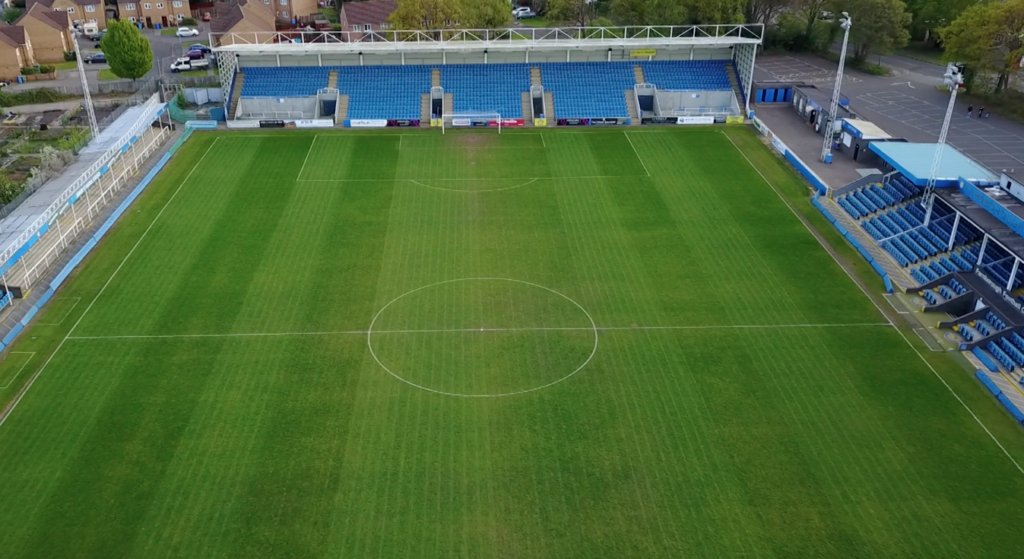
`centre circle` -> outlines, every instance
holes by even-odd
[[[367,344],[372,357],[386,372],[406,384],[438,394],[466,397],[497,397],[524,394],[552,386],[573,376],[590,362],[598,348],[598,328],[587,310],[569,296],[539,284],[507,278],[461,278],[426,285],[407,292],[386,303],[374,316],[368,329]]]

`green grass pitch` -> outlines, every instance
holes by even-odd
[[[31,378],[35,382],[0,428],[0,556],[13,557],[979,557],[1018,556],[1024,544],[1019,512],[1024,495],[1024,436],[960,363],[942,354],[919,355],[919,342],[892,326],[798,219],[824,224],[807,203],[805,185],[745,127],[688,129],[410,133],[197,133],[0,363],[0,401],[11,402]],[[850,254],[832,230],[819,230],[843,256]]]

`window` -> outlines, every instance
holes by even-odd
[[[134,3],[126,3],[125,6],[125,10],[129,11],[133,11],[136,10],[136,4]]]
[[[131,16],[130,15],[129,20],[131,23],[135,23],[136,22],[136,18],[135,16]]]
[[[279,0],[281,6],[287,6],[288,4],[288,0]]]
[[[86,12],[95,12],[95,6],[93,5],[86,5],[84,8]]]
[[[67,10],[68,13],[70,14],[75,13],[75,7],[69,7]]]
[[[151,9],[151,4],[149,3],[144,3],[143,6],[144,9],[147,10]]]
[[[359,25],[352,25],[352,30],[355,31],[359,31]]]
[[[364,31],[372,31],[372,25],[370,24],[364,24]]]
[[[158,9],[162,9],[164,8],[164,4],[159,2],[156,4],[156,8]]]
[[[184,19],[185,16],[182,14],[177,14],[177,16],[176,16],[179,21]]]
[[[176,0],[172,1],[172,7],[176,8],[180,8],[182,7],[182,3],[181,0]]]

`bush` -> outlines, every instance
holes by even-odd
[[[64,53],[64,60],[67,61],[76,61],[77,59],[76,53],[73,51],[68,51]]]
[[[21,69],[21,75],[33,75],[39,73],[39,66],[31,66],[27,67]]]
[[[767,31],[765,41],[765,48],[781,48],[792,51],[814,51],[818,52],[826,50],[832,38],[831,26],[826,21],[816,21],[809,36],[805,34],[806,22],[804,18],[793,14],[786,14],[778,18],[778,23]]]
[[[45,74],[49,74],[55,72],[57,68],[53,65],[40,65],[39,68],[39,73]]]
[[[182,26],[196,26],[197,24],[197,20],[193,18],[189,17],[187,17],[179,21],[179,25]]]
[[[7,107],[26,104],[46,103],[64,100],[75,96],[68,95],[49,88],[38,88],[10,93],[0,90],[0,106]]]

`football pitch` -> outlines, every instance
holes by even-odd
[[[960,363],[944,355],[921,354],[917,342],[892,325],[797,217],[825,223],[807,212],[806,186],[746,128],[689,129],[390,133],[196,133],[0,363],[0,402],[18,404],[0,426],[0,557],[822,557],[1019,556],[1024,541],[1018,515],[1024,498],[1024,436]]]

